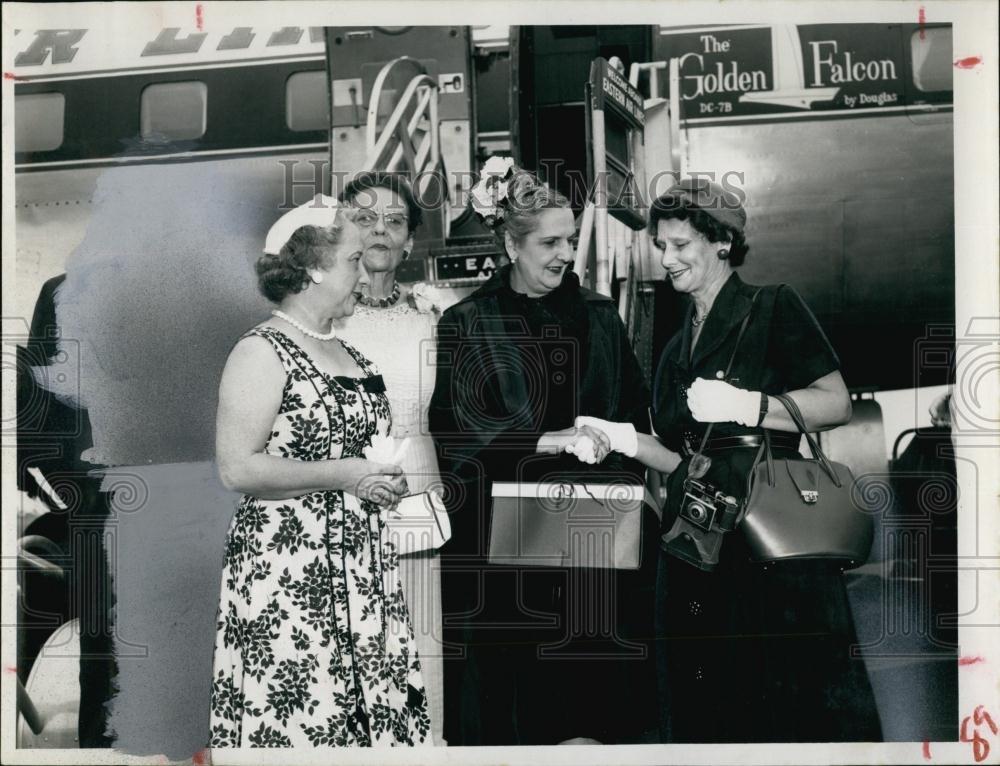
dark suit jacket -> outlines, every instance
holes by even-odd
[[[60,335],[56,317],[57,293],[67,277],[64,273],[45,282],[36,302],[26,346],[18,348],[17,402],[18,430],[18,487],[34,494],[38,489],[33,478],[27,472],[28,467],[37,467],[47,476],[72,472],[80,475],[94,466],[81,462],[80,454],[92,444],[92,434],[87,411],[75,404],[62,401],[45,388],[46,376],[63,373],[57,360]],[[37,380],[33,370],[46,370]],[[78,362],[71,354],[69,363]]]
[[[745,284],[735,271],[720,291],[710,311],[697,344],[691,352],[693,305],[688,311],[682,329],[668,343],[660,360],[654,382],[654,429],[668,447],[679,452],[685,439],[696,448],[707,425],[693,420],[686,400],[687,390],[696,378],[719,379],[728,367],[743,320],[750,312],[750,320],[736,352],[727,382],[746,390],[763,391],[771,395],[804,388],[821,377],[839,368],[839,360],[813,315],[794,289],[787,285],[756,286]],[[746,474],[754,456],[753,450],[732,450],[730,455],[714,458],[712,469],[704,479],[742,498]],[[678,488],[686,475],[686,461],[671,475],[668,487],[668,512],[664,517],[664,524],[671,522],[676,503],[683,494]],[[711,437],[758,433],[759,429],[728,422],[714,424]],[[760,292],[754,304],[754,294]]]

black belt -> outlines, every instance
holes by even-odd
[[[705,445],[703,453],[708,454],[731,449],[748,448],[758,449],[763,443],[764,439],[762,434],[745,434],[741,435],[709,438]],[[771,432],[770,437],[772,449],[783,449],[798,450],[801,438],[799,434]],[[685,434],[683,443],[684,447],[684,457],[689,457],[697,451],[702,439],[693,434]]]

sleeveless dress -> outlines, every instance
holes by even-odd
[[[379,309],[357,304],[352,315],[343,320],[338,336],[365,351],[377,365],[384,378],[392,415],[391,436],[406,440],[406,448],[399,459],[412,493],[419,493],[433,488],[442,489],[436,453],[428,425],[428,409],[435,382],[435,313],[418,311],[409,301],[400,301],[396,306]],[[422,551],[400,556],[399,571],[415,637],[427,695],[434,743],[443,745],[443,660],[440,557],[437,551]]]
[[[266,500],[246,495],[240,502],[228,531],[215,647],[210,722],[212,747],[384,746],[425,743],[430,725],[419,665],[400,581],[395,547],[389,542],[378,506],[341,491],[319,491],[284,500]],[[245,336],[261,336],[271,343],[287,374],[280,407],[264,452],[293,460],[320,460],[361,456],[373,435],[389,431],[392,419],[381,378],[374,366],[351,345],[342,344],[364,373],[364,378],[330,377],[315,366],[307,354],[285,334],[273,328],[257,327]]]

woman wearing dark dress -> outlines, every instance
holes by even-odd
[[[450,745],[556,744],[567,741],[629,742],[655,726],[655,693],[651,663],[652,601],[656,539],[638,571],[498,566],[488,564],[492,481],[585,480],[589,482],[641,481],[642,467],[620,455],[610,455],[603,465],[585,466],[564,451],[594,441],[597,459],[605,456],[607,445],[601,434],[572,425],[580,414],[644,424],[649,395],[613,301],[582,288],[571,268],[575,223],[568,201],[529,173],[513,168],[501,184],[499,206],[485,218],[500,238],[511,261],[470,296],[445,311],[439,323],[436,384],[428,414],[436,444],[454,538],[442,548],[445,658],[445,737]]]
[[[798,454],[798,430],[774,395],[788,393],[799,406],[810,431],[826,430],[849,421],[852,409],[837,357],[807,306],[787,284],[758,288],[745,284],[734,270],[746,257],[745,212],[736,196],[702,179],[680,181],[652,205],[648,228],[674,289],[691,297],[683,329],[666,344],[654,383],[653,436],[631,433],[630,426],[584,421],[607,432],[614,449],[634,454],[643,464],[670,474],[662,527],[667,537],[677,518],[692,457],[709,423],[715,423],[705,452],[713,462],[701,480],[739,499],[745,494],[746,479],[756,454],[762,428],[770,429],[776,458]],[[657,647],[662,735],[669,742],[880,741],[880,723],[863,661],[850,651],[857,642],[842,572],[835,564],[818,561],[782,561],[764,565],[751,562],[747,546],[738,528],[724,537],[714,570],[688,551],[681,552],[695,563],[662,549],[657,582]],[[751,315],[728,377],[725,373],[746,314]]]

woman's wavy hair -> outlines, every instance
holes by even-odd
[[[394,192],[403,200],[407,210],[409,234],[411,234],[422,224],[422,210],[407,180],[401,174],[379,171],[369,171],[360,174],[347,183],[340,197],[341,201],[349,204],[354,203],[366,190],[381,188]]]
[[[727,259],[731,266],[736,267],[742,265],[750,249],[743,232],[737,230],[719,221],[700,207],[685,203],[679,204],[675,197],[665,195],[655,200],[651,206],[647,231],[651,237],[656,237],[659,221],[674,219],[689,222],[691,226],[711,243],[724,243],[729,245],[729,253]]]
[[[341,239],[345,220],[352,220],[352,213],[340,206],[336,213],[334,222],[330,227],[302,226],[294,231],[278,254],[264,254],[256,261],[256,269],[259,290],[267,299],[277,304],[291,294],[299,293],[311,283],[309,271],[318,268],[330,268],[335,258],[333,248]]]
[[[567,196],[541,182],[535,174],[515,166],[512,170],[512,176],[508,183],[506,199],[501,203],[502,217],[493,225],[492,230],[500,245],[506,253],[505,234],[510,233],[513,239],[518,242],[537,227],[536,219],[543,210],[553,208],[572,208]]]

